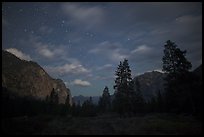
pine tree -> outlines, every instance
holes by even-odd
[[[119,63],[118,68],[115,74],[116,76],[115,84],[114,88],[115,90],[113,102],[113,107],[115,111],[121,114],[129,113],[127,114],[129,114],[133,112],[135,99],[136,95],[134,91],[134,89],[131,76],[131,71],[129,66],[128,61],[127,59],[124,59],[123,64],[121,61],[120,64]]]
[[[164,46],[165,47],[164,51],[164,55],[162,59],[163,63],[163,71],[166,72],[167,72],[166,82],[166,106],[168,109],[169,110],[173,112],[179,112],[184,111],[187,105],[188,107],[192,106],[193,101],[191,101],[191,104],[189,104],[187,100],[192,100],[191,97],[190,97],[192,93],[187,87],[191,84],[189,80],[190,80],[189,73],[190,75],[189,70],[190,70],[192,66],[190,62],[185,58],[186,52],[187,51],[181,51],[177,46],[177,45],[169,40],[168,40]]]
[[[182,51],[177,47],[177,45],[169,40],[168,40],[164,46],[165,47],[164,51],[164,55],[162,59],[163,61],[163,71],[167,72],[168,73],[183,73],[188,72],[189,68],[190,70],[192,66],[190,62],[185,58],[186,52],[186,50]]]
[[[95,107],[92,100],[92,97],[90,97],[88,101],[87,99],[82,105],[82,112],[81,112],[83,116],[95,116],[96,114],[96,113]]]
[[[116,94],[118,90],[119,92],[121,85],[122,81],[122,77],[123,67],[122,63],[120,60],[120,64],[119,64],[117,69],[115,73],[116,77],[117,75],[115,82],[116,85],[114,87]]]
[[[111,102],[109,90],[107,86],[106,86],[103,91],[102,97],[100,97],[99,102],[99,107],[102,112],[104,112],[110,110],[111,104]]]

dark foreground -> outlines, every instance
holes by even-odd
[[[126,118],[121,118],[117,116],[113,115],[106,115],[94,117],[82,117],[60,116],[51,116],[45,115],[30,117],[19,117],[3,119],[1,125],[4,134],[61,134],[61,135],[65,134],[69,135],[71,134],[88,135],[86,134],[97,135],[110,134],[115,135],[122,134],[137,135],[141,134],[146,135],[150,135],[154,134],[159,135],[177,134],[198,135],[202,133],[202,123],[198,120],[191,116],[180,115],[164,114],[150,114],[143,116],[138,116]]]

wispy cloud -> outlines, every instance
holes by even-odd
[[[7,51],[13,54],[22,60],[24,60],[28,61],[32,60],[30,56],[15,48],[11,48],[7,49],[4,49]]]
[[[70,64],[66,64],[59,66],[54,67],[48,66],[43,67],[50,73],[52,74],[65,75],[72,74],[77,75],[82,74],[86,74],[90,72],[90,70],[89,70],[82,65],[78,63],[77,64],[72,63]]]
[[[56,47],[53,49],[52,50],[48,48],[48,45],[44,45],[41,43],[37,43],[39,44],[37,50],[39,54],[47,58],[52,58],[58,56],[56,55],[61,55],[65,52],[61,49]],[[40,45],[42,46],[39,46]]]
[[[89,50],[88,52],[93,54],[102,55],[105,57],[109,58],[111,60],[117,62],[124,59],[124,58],[128,58],[129,57],[128,52],[124,47],[123,49],[121,44],[116,42],[114,43],[112,43],[108,41],[105,41],[100,43],[97,45],[98,46],[94,48]]]
[[[81,4],[75,3],[63,3],[61,7],[62,7],[63,12],[76,23],[82,23],[89,26],[90,27],[101,24],[104,20],[104,10],[101,8],[97,6],[86,6]]]
[[[59,57],[63,57],[66,53],[64,49],[66,47],[63,45],[57,45],[46,42],[42,42],[40,36],[30,35],[29,34],[28,39],[22,39],[20,42],[21,45],[30,45],[30,46],[36,53],[42,57],[44,57],[46,59],[51,59],[61,56]]]
[[[110,80],[114,81],[115,77],[114,75],[112,76],[113,75],[109,76],[98,76],[94,77],[94,80]]]
[[[39,54],[45,57],[49,58],[53,58],[54,56],[54,52],[53,52],[46,47],[48,46],[41,46],[43,47],[39,47],[38,50]]]
[[[140,53],[138,54],[146,53],[150,52],[152,49],[153,48],[146,46],[148,45],[142,45],[140,46],[139,46],[133,50],[132,49],[131,54]]]
[[[79,79],[76,79],[72,82],[70,83],[73,85],[84,87],[91,86],[91,83],[87,81]]]
[[[103,55],[113,61],[118,62],[124,59],[133,58],[135,55],[136,54],[142,55],[150,53],[153,51],[153,48],[148,46],[144,44],[136,47],[136,48],[132,50],[128,48],[128,49],[124,46],[118,42],[112,43],[108,41],[101,42],[103,43],[98,44],[98,46],[94,48],[89,50],[88,52],[90,53],[99,55]]]
[[[107,70],[113,68],[113,65],[111,64],[106,64],[102,66],[96,68],[96,70]]]
[[[183,24],[190,23],[201,22],[202,18],[201,14],[200,16],[199,16],[185,15],[183,16],[179,16],[181,17],[176,18],[176,22],[179,23],[185,23]]]

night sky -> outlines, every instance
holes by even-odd
[[[2,3],[2,49],[6,50],[25,60],[31,60],[36,62],[44,68],[52,77],[62,79],[71,90],[72,96],[79,95],[92,96],[101,95],[105,86],[108,86],[111,94],[115,91],[113,90],[114,80],[114,74],[119,62],[125,58],[129,60],[130,67],[132,71],[132,77],[145,72],[155,70],[161,71],[162,67],[162,59],[165,41],[170,40],[175,42],[181,50],[187,50],[187,58],[192,64],[194,69],[202,63],[202,3],[197,2],[191,3],[171,3],[167,2],[161,3],[156,2],[152,3],[141,3],[137,2],[131,3],[113,3],[109,2],[95,3],[40,3],[21,3]]]

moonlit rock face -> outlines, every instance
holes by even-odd
[[[49,96],[54,87],[58,92],[59,99],[59,103],[60,103],[64,104],[66,100],[68,94],[72,95],[71,94],[68,90],[64,84],[62,80],[56,80],[50,77],[43,69],[43,68],[36,63],[32,62],[24,61],[18,58],[12,54],[8,52],[4,51],[2,51],[2,86],[7,88],[7,89],[20,96],[30,96],[35,97],[35,98],[44,100],[47,96]]]
[[[165,75],[167,74],[163,73],[157,71],[153,71],[151,72],[147,72],[143,74],[139,75],[132,80],[134,81],[138,80],[140,84],[141,92],[146,100],[150,100],[151,98],[152,97],[157,95],[157,94],[159,90],[162,94],[164,91],[164,82],[165,84],[164,78],[167,76]]]

